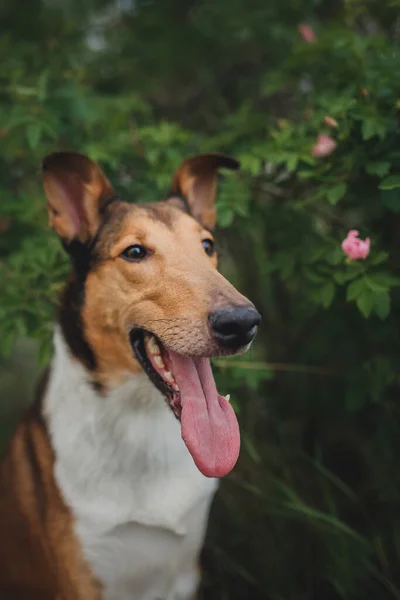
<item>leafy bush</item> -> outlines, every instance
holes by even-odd
[[[243,447],[239,465],[224,483],[213,514],[205,557],[205,598],[278,600],[400,598],[399,436],[400,272],[399,29],[398,2],[303,0],[239,0],[161,1],[60,3],[31,0],[25,13],[6,0],[0,14],[5,32],[0,39],[0,137],[1,141],[0,270],[2,289],[0,304],[1,351],[7,355],[18,335],[39,339],[42,363],[47,359],[54,303],[68,268],[55,236],[48,231],[38,168],[42,156],[56,149],[75,148],[99,160],[122,196],[135,202],[161,198],[179,161],[190,154],[208,151],[227,152],[242,161],[242,172],[221,181],[218,209],[224,271],[251,297],[263,315],[263,325],[252,353],[240,359],[215,360],[221,391],[230,392],[241,423]],[[371,252],[365,261],[348,261],[339,246],[350,228],[371,237]],[[314,156],[312,150],[321,134],[336,140],[336,149],[324,157]],[[307,42],[297,30],[301,23],[311,24],[317,40]]]

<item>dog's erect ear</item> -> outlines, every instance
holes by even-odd
[[[195,156],[184,161],[179,167],[175,173],[171,189],[171,195],[179,195],[184,197],[188,204],[191,214],[201,223],[206,227],[210,229],[214,228],[216,220],[215,199],[218,169],[225,168],[236,170],[240,167],[239,162],[232,158],[218,154],[204,154]]]
[[[111,185],[96,163],[84,155],[73,152],[58,152],[49,155],[43,160],[42,167],[44,188],[48,202],[49,218],[49,224],[58,234],[63,241],[68,244],[73,240],[78,240],[83,243],[88,242],[95,234],[100,224],[103,210],[108,202],[115,194]]]

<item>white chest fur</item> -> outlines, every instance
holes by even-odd
[[[103,586],[105,600],[187,600],[197,587],[196,561],[203,541],[210,504],[217,486],[217,480],[205,478],[198,470],[180,436],[180,427],[161,396],[143,373],[132,377],[105,397],[99,396],[88,382],[84,368],[71,357],[58,330],[55,336],[55,355],[45,402],[45,409],[56,457],[55,476],[63,494],[75,517],[76,527],[85,555]]]

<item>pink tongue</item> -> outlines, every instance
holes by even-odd
[[[190,358],[182,356],[170,351],[169,355],[173,373],[181,393],[182,414],[181,419],[182,437],[199,470],[207,477],[222,477],[229,473],[236,464],[240,448],[240,436],[238,423],[234,411],[225,397],[218,395],[209,359],[205,358]]]

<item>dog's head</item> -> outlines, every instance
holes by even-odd
[[[74,265],[72,280],[66,290],[61,312],[61,322],[66,339],[74,355],[85,363],[95,382],[105,385],[124,378],[127,372],[145,371],[155,386],[163,393],[175,414],[182,422],[182,434],[196,463],[205,474],[217,476],[229,471],[236,461],[238,450],[237,424],[227,400],[216,392],[208,357],[235,353],[245,350],[254,338],[260,318],[254,306],[217,271],[217,256],[213,232],[215,221],[215,199],[217,172],[220,167],[236,169],[239,164],[232,159],[215,154],[201,155],[185,160],[175,173],[168,199],[156,203],[132,205],[119,199],[97,164],[79,153],[54,153],[43,161],[44,186],[48,202],[50,226],[56,230]],[[215,439],[221,436],[226,447],[218,450]]]

